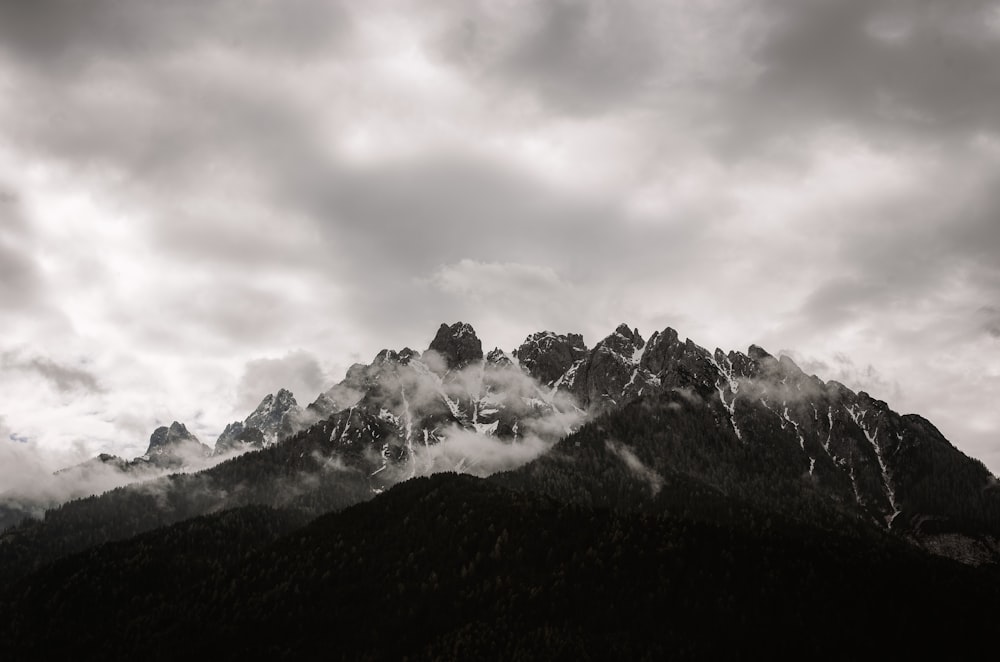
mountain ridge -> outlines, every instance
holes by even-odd
[[[675,482],[737,493],[769,474],[790,491],[813,494],[833,508],[864,519],[932,551],[979,565],[1000,560],[1000,491],[986,467],[957,450],[925,418],[894,413],[884,401],[803,372],[792,360],[751,344],[747,352],[706,350],[668,327],[644,340],[637,330],[623,323],[589,350],[579,334],[532,333],[511,353],[496,349],[486,354],[471,324],[442,324],[424,354],[409,349],[380,351],[369,365],[355,364],[340,381],[302,410],[287,389],[267,396],[245,420],[227,428],[231,450],[250,452],[219,469],[196,473],[191,480],[160,481],[170,498],[186,505],[175,511],[189,517],[223,507],[257,504],[284,507],[289,501],[278,495],[295,492],[301,498],[313,488],[288,490],[289,481],[322,485],[331,476],[352,477],[344,496],[315,498],[315,504],[340,503],[378,494],[401,480],[440,471],[456,470],[484,476],[510,470],[533,460],[545,465],[553,452],[565,458],[566,440],[603,416],[615,417],[625,410],[663,422],[678,411],[687,417],[688,436],[678,440],[654,428],[594,441],[602,464],[628,464],[637,486]],[[223,497],[195,500],[175,491],[197,485]],[[186,428],[178,423],[153,435],[184,439]],[[730,467],[741,482],[704,468],[713,464]],[[246,490],[244,474],[268,476],[252,490]],[[641,442],[641,435],[663,440],[658,448]],[[699,436],[713,439],[705,448],[692,441]],[[781,470],[762,468],[763,457]],[[156,525],[176,521],[170,516],[155,520]],[[646,409],[627,409],[644,401]],[[294,447],[302,457],[291,461]]]

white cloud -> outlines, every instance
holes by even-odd
[[[317,358],[308,352],[300,350],[291,352],[280,358],[255,359],[247,363],[238,385],[236,413],[252,411],[266,395],[274,393],[283,388],[292,392],[300,406],[305,407],[333,382],[326,376]]]
[[[563,293],[569,289],[552,268],[518,263],[486,263],[468,259],[464,259],[455,264],[442,266],[431,277],[431,282],[445,292],[477,300],[500,298],[518,298],[545,297]]]

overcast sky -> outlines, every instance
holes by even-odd
[[[356,361],[369,362],[381,347],[425,349],[440,322],[470,321],[487,347],[514,348],[533,330],[580,331],[591,346],[624,320],[645,334],[670,325],[703,346],[745,350],[751,342],[792,355],[804,368],[928,417],[961,449],[1000,470],[1000,3],[950,0],[397,1],[241,0],[0,0],[0,443],[20,444],[57,463],[106,451],[130,457],[143,452],[153,427],[179,419],[210,445],[227,421],[242,419],[264,394],[287,385],[305,405]]]

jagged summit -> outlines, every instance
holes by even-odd
[[[169,427],[163,426],[157,428],[151,435],[146,453],[139,459],[147,461],[159,466],[179,467],[198,459],[204,458],[211,454],[211,449],[200,442],[196,436],[189,432],[184,424],[174,421]]]
[[[620,336],[633,343],[641,345],[643,341],[639,332],[638,328],[631,327],[626,323],[620,323],[611,336]]]
[[[585,359],[588,349],[581,335],[573,333],[561,335],[546,330],[530,334],[514,353],[520,364],[531,376],[550,387],[570,387],[572,383],[572,376],[569,371]]]
[[[613,333],[596,344],[593,350],[579,368],[571,390],[584,407],[600,410],[616,406],[647,391],[647,386],[653,382],[653,377],[640,369],[639,364],[645,343],[639,334],[623,324]]]
[[[425,355],[408,349],[380,351],[371,364],[351,366],[344,380],[330,388],[303,412],[287,389],[266,397],[245,422],[230,424],[216,449],[268,446],[317,421],[332,447],[371,458],[372,489],[381,490],[399,477],[416,474],[419,450],[449,439],[455,430],[514,442],[543,430],[550,442],[590,417],[617,410],[642,397],[653,403],[681,394],[684,400],[709,409],[721,435],[752,457],[758,447],[778,456],[790,475],[799,476],[817,493],[888,528],[910,531],[928,546],[954,544],[945,524],[975,511],[990,521],[991,477],[982,465],[961,454],[935,428],[919,417],[897,415],[885,402],[802,371],[790,357],[751,344],[746,352],[705,349],[668,326],[644,339],[639,330],[623,323],[589,350],[580,334],[532,333],[510,354],[497,347],[484,357],[481,343],[471,324],[441,324]],[[964,478],[943,488],[961,495],[942,498],[930,487],[942,465]],[[470,470],[464,457],[434,457],[435,469]],[[154,432],[155,445],[189,434],[181,424]],[[977,558],[986,558],[1000,548],[1000,541],[975,542]]]
[[[397,363],[401,365],[407,365],[411,360],[420,358],[421,353],[406,347],[399,351],[384,349],[379,352],[376,356],[373,365],[379,365],[387,363]]]
[[[282,388],[275,394],[266,396],[252,414],[243,422],[247,428],[257,428],[262,432],[265,439],[265,444],[275,443],[285,428],[291,428],[295,416],[301,411],[292,393],[286,389]]]
[[[257,478],[275,469],[267,463],[293,462],[355,471],[361,488],[375,494],[406,478],[443,470],[487,474],[515,467],[542,453],[558,477],[574,465],[578,447],[584,464],[595,469],[596,484],[573,492],[604,502],[611,490],[624,489],[632,496],[696,484],[718,494],[771,504],[794,503],[817,505],[881,527],[939,553],[970,562],[996,562],[1000,557],[1000,486],[982,464],[962,454],[924,418],[892,412],[887,403],[802,371],[791,358],[751,345],[746,352],[705,349],[668,327],[644,339],[638,330],[623,323],[589,350],[579,334],[533,333],[512,353],[496,347],[484,358],[480,341],[470,324],[442,325],[424,356],[410,349],[380,351],[370,365],[357,364],[303,412],[286,388],[267,396],[245,420],[229,424],[217,444],[217,451],[264,448],[233,466],[270,466],[266,471],[247,473]],[[204,449],[181,423],[154,431],[148,458],[137,461],[149,469],[177,459],[174,449],[188,448],[196,455]],[[577,477],[551,481],[552,485],[577,485]],[[637,472],[640,488],[628,484],[628,475]],[[261,494],[286,491],[283,486],[263,489]]]
[[[301,428],[310,418],[298,405],[293,394],[285,388],[281,388],[276,393],[266,395],[254,411],[243,421],[231,422],[216,441],[215,454],[221,454],[247,448],[259,448],[276,443],[280,439]]]
[[[595,349],[602,348],[620,355],[633,364],[637,364],[641,355],[641,351],[645,346],[645,342],[639,333],[638,329],[630,329],[628,325],[623,323],[617,327],[615,331],[596,345]]]
[[[169,447],[175,446],[189,442],[198,442],[197,438],[189,432],[184,424],[174,421],[169,427],[165,426],[158,427],[150,436],[149,445],[146,452],[147,455],[162,451]]]
[[[483,359],[482,343],[471,325],[461,322],[457,322],[451,325],[441,324],[434,338],[428,348],[428,352],[434,351],[444,360],[444,371],[451,370],[459,370],[473,363]]]
[[[486,355],[485,362],[487,366],[504,368],[508,368],[515,365],[514,361],[511,356],[499,348],[495,348]]]

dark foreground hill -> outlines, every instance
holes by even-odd
[[[310,659],[383,659],[440,660],[744,658],[771,656],[832,659],[940,655],[956,660],[995,651],[995,617],[1000,606],[1000,582],[993,573],[932,556],[885,535],[843,535],[774,515],[766,521],[724,526],[670,515],[571,505],[467,476],[443,474],[404,482],[375,499],[297,528],[294,513],[251,507],[200,518],[90,550],[48,566],[10,592],[0,608],[0,637],[8,659]]]

